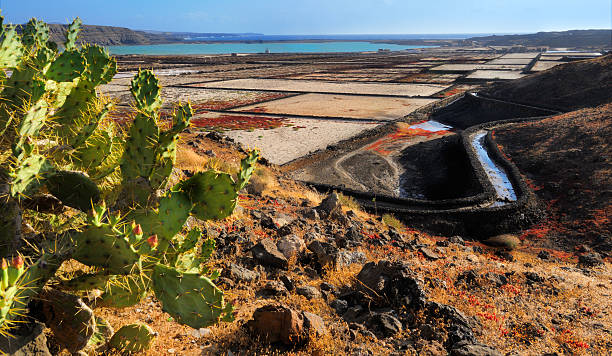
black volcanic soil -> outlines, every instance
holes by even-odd
[[[496,130],[494,134],[496,140],[510,160],[516,164],[525,177],[529,180],[538,197],[547,203],[549,218],[540,226],[532,230],[533,237],[545,238],[550,243],[557,243],[559,247],[571,248],[576,245],[587,243],[606,254],[612,253],[612,225],[610,221],[612,189],[612,102],[595,108],[584,109],[537,121],[515,124]]]
[[[557,66],[549,70],[517,80],[497,83],[488,88],[484,93],[497,98],[548,107],[553,106],[567,111],[596,106],[607,103],[612,99],[612,54],[595,59],[572,62]]]

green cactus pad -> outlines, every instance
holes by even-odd
[[[41,99],[29,108],[26,112],[24,116],[21,121],[18,133],[21,137],[32,136],[36,136],[43,125],[45,121],[47,113],[48,108],[46,100]]]
[[[4,69],[7,68],[14,68],[18,66],[22,61],[23,57],[23,47],[16,32],[14,28],[11,28],[3,32],[4,37],[0,45],[0,68]]]
[[[102,47],[95,45],[87,45],[82,48],[82,52],[85,58],[87,64],[87,68],[85,72],[85,78],[90,82],[96,86],[101,84],[105,84],[109,83],[117,72],[117,67],[116,60],[110,57],[109,53]]]
[[[142,352],[148,350],[151,346],[157,334],[148,325],[141,323],[132,324],[126,325],[119,329],[112,337],[109,342],[109,347],[110,347],[123,353],[127,353]]]
[[[255,168],[256,163],[259,157],[259,151],[255,150],[249,152],[247,156],[241,160],[241,169],[238,175],[236,185],[237,183],[237,192],[243,189],[249,181],[252,174]]]
[[[142,114],[138,114],[134,120],[133,124],[130,129],[121,163],[121,167],[123,178],[129,180],[139,177],[143,177],[148,178],[152,171],[155,161],[155,148],[159,138],[159,129],[156,124],[154,118]]]
[[[82,20],[78,17],[73,20],[73,21],[69,26],[67,31],[66,34],[66,39],[65,46],[66,50],[71,50],[75,49],[76,43],[77,38],[82,25]]]
[[[159,220],[162,234],[160,237],[168,243],[177,233],[179,233],[186,221],[192,208],[192,205],[187,194],[180,192],[169,192],[168,194],[160,199],[158,213]]]
[[[100,123],[107,115],[112,107],[112,104],[107,104],[102,110],[92,117],[87,125],[83,126],[79,133],[72,138],[70,145],[76,148],[83,145],[97,129]]]
[[[15,197],[21,195],[29,196],[43,184],[45,176],[54,170],[53,165],[43,156],[35,154],[23,160],[14,171],[10,172],[10,175],[12,179],[11,186],[11,195]]]
[[[151,184],[154,189],[164,189],[172,172],[176,156],[177,138],[173,138],[169,143],[161,142],[157,149],[155,162],[150,177]]]
[[[139,70],[133,79],[131,85],[131,92],[136,102],[138,109],[149,114],[153,113],[160,108],[162,104],[161,93],[161,88],[158,80],[151,70]]]
[[[231,307],[226,306],[223,293],[220,289],[213,284],[210,279],[195,273],[183,273],[174,268],[159,264],[154,269],[152,278],[155,295],[162,303],[162,308],[179,322],[194,328],[203,328],[218,323],[222,318],[226,319],[231,318]],[[226,315],[229,311],[230,316]]]
[[[109,225],[104,224],[101,226],[90,226],[80,233],[73,237],[78,247],[73,255],[74,259],[84,264],[91,266],[103,267],[112,274],[128,274],[133,272],[140,259],[138,254],[125,238]]]
[[[32,18],[26,25],[23,31],[22,36],[22,42],[25,46],[30,47],[37,45],[41,45],[46,44],[49,38],[49,29],[47,25],[42,21]]]
[[[196,246],[200,239],[202,235],[202,231],[199,227],[195,227],[187,234],[181,242],[178,248],[177,247],[177,252],[182,253],[186,252],[196,247]]]
[[[86,211],[90,210],[93,204],[97,203],[100,199],[100,191],[94,182],[81,172],[73,171],[57,171],[47,177],[46,182],[46,186],[50,193],[59,199],[65,205],[82,211]]]
[[[69,82],[81,76],[81,75],[85,69],[85,59],[80,52],[73,50],[66,50],[53,61],[46,71],[45,76],[47,79],[59,82]]]
[[[233,179],[229,174],[210,170],[209,171],[196,173],[194,176],[179,184],[179,189],[187,193],[194,206],[192,214],[202,220],[221,219],[231,215],[236,205],[237,193]]]
[[[113,140],[110,133],[106,131],[99,131],[92,136],[80,147],[74,152],[74,162],[80,168],[87,170],[93,169],[101,165],[103,162],[111,152],[112,148]]]
[[[70,93],[67,95],[63,104],[58,110],[56,114],[56,122],[61,125],[59,134],[64,137],[71,137],[78,131],[76,124],[92,104],[93,100],[96,98],[95,87],[91,82],[81,79],[77,85],[71,87]]]
[[[128,275],[124,276],[113,276],[106,285],[102,295],[100,299],[97,303],[98,306],[105,307],[121,308],[128,307],[138,304],[146,295],[150,287],[150,278],[137,275]]]
[[[84,274],[75,278],[62,282],[61,286],[66,289],[76,291],[84,291],[96,289],[104,290],[108,281],[114,276],[103,274]]]

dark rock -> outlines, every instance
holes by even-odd
[[[312,313],[306,312],[302,312],[302,317],[303,315],[305,333],[310,336],[310,335],[319,336],[325,335],[327,332],[323,319],[318,315]]]
[[[278,296],[285,295],[287,294],[287,290],[283,283],[282,283],[278,281],[268,281],[264,287],[259,292],[260,295],[267,296]]]
[[[338,291],[337,287],[327,282],[323,282],[320,286],[320,289],[324,291],[328,291],[332,293],[333,294],[337,294],[338,292]]]
[[[500,287],[508,283],[507,277],[504,275],[491,272],[489,272],[484,275],[485,280],[487,280],[493,284],[497,287]]]
[[[338,315],[343,315],[348,309],[348,302],[345,300],[339,299],[335,299],[330,303],[330,307],[331,307],[335,310]]]
[[[419,332],[419,336],[421,339],[428,340],[440,340],[441,338],[439,334],[431,324],[425,323],[426,324],[421,324],[418,328]]]
[[[316,209],[308,208],[309,209],[305,209],[302,214],[305,218],[313,220],[317,220],[319,219],[319,215]]]
[[[453,236],[449,238],[449,242],[461,245],[465,245],[465,243],[464,239],[459,236]]]
[[[281,342],[286,345],[291,346],[298,345],[306,341],[307,335],[304,331],[304,320],[302,314],[295,311],[285,306],[267,305],[256,310],[253,314],[253,319],[248,322],[247,326],[253,334],[265,340],[270,343]]]
[[[456,356],[503,356],[503,354],[491,347],[486,345],[475,343],[470,343],[464,341],[454,345],[449,355]]]
[[[282,237],[289,235],[293,233],[293,229],[292,225],[294,224],[289,224],[291,225],[286,225],[282,227],[277,230],[277,236]]]
[[[373,315],[369,320],[368,323],[369,328],[374,331],[375,334],[378,334],[382,337],[390,337],[396,334],[402,330],[402,323],[395,317],[388,313],[381,313]]]
[[[260,264],[273,267],[281,268],[285,268],[288,266],[288,262],[284,255],[279,251],[276,245],[271,239],[265,239],[261,241],[250,250],[253,256]]]
[[[286,236],[282,237],[276,244],[279,251],[288,259],[301,253],[306,247],[303,239],[298,236],[293,234]]]
[[[514,261],[514,257],[513,256],[509,251],[503,250],[499,250],[495,252],[495,255],[506,261],[510,262]]]
[[[12,337],[8,336],[0,335],[0,350],[2,354],[6,354],[14,356],[52,356],[47,346],[47,339],[43,331],[44,329],[44,324],[37,322],[33,322],[19,326],[19,328],[12,331]]]
[[[463,272],[457,276],[456,284],[460,284],[462,283],[468,286],[477,286],[479,285],[478,280],[478,275],[474,270],[471,270]]]
[[[409,265],[399,262],[393,262],[385,260],[377,262],[372,262],[365,264],[357,276],[358,284],[358,292],[362,294],[365,300],[370,301],[373,305],[386,306],[402,306],[410,308],[417,309],[423,306],[425,301],[425,295],[420,282],[412,271]]]
[[[429,260],[433,260],[431,261],[437,260],[441,258],[440,256],[430,249],[425,247],[421,247],[419,250],[423,255],[423,256]]]
[[[528,281],[535,283],[541,283],[545,281],[545,279],[536,273],[534,272],[525,272],[525,276]]]
[[[238,265],[231,263],[228,269],[224,270],[224,275],[229,278],[233,279],[240,282],[251,282],[256,280],[259,276],[257,272],[248,269]]]
[[[279,279],[284,285],[288,291],[292,291],[295,287],[293,280],[289,277],[285,275],[281,275]]]
[[[603,260],[600,254],[596,252],[591,252],[580,255],[578,259],[579,263],[580,266],[589,267],[593,267],[597,266],[602,265],[604,264]]]
[[[80,351],[87,346],[89,340],[96,330],[96,324],[93,312],[81,299],[74,295],[66,293],[53,289],[45,289],[35,303],[41,303],[33,308],[42,310],[42,321],[52,330],[55,340],[59,344],[73,353]]]
[[[440,240],[436,242],[436,246],[445,247],[446,247],[450,246],[450,242],[447,240]]]
[[[327,215],[336,210],[337,210],[341,209],[341,205],[338,194],[335,192],[333,192],[325,198],[317,208],[318,210],[323,212]]]
[[[475,245],[473,246],[472,247],[472,251],[476,253],[483,253],[483,251],[482,247]]]
[[[313,299],[321,298],[321,292],[316,288],[312,286],[301,286],[296,288],[296,293],[305,297],[310,300]]]
[[[543,260],[549,260],[551,257],[551,253],[545,250],[541,250],[538,254],[537,257]]]
[[[308,246],[308,250],[312,251],[316,256],[318,261],[322,268],[329,267],[327,266],[336,267],[337,265],[338,255],[339,249],[330,243],[318,241],[312,241]]]

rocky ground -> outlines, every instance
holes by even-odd
[[[229,220],[209,225],[207,231],[217,239],[217,254],[213,266],[224,269],[219,282],[237,308],[237,321],[197,331],[174,323],[151,296],[136,307],[122,310],[101,310],[101,315],[116,325],[143,320],[160,333],[150,354],[316,354],[379,355],[383,354],[454,355],[480,355],[607,354],[612,347],[612,291],[612,281],[608,254],[594,254],[587,243],[578,250],[546,247],[529,235],[507,235],[491,239],[484,244],[464,235],[445,238],[429,235],[404,226],[390,216],[381,217],[363,212],[351,199],[333,194],[327,197],[285,178],[275,167],[261,165],[247,189],[240,197],[240,208]],[[193,170],[205,165],[234,169],[240,157],[235,145],[216,134],[186,134],[178,162],[182,170]]]

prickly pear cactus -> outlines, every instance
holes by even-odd
[[[179,134],[189,126],[193,112],[190,104],[179,104],[173,113],[170,128],[160,129],[161,87],[152,71],[138,70],[130,87],[136,104],[133,122],[125,128],[112,123],[108,116],[113,107],[97,94],[96,87],[111,81],[117,70],[116,61],[102,47],[86,45],[79,48],[76,43],[81,23],[78,18],[71,23],[66,34],[65,50],[59,52],[56,44],[49,41],[49,31],[46,23],[33,19],[24,26],[21,36],[11,27],[3,26],[0,17],[0,135],[0,257],[19,256],[2,260],[0,266],[0,333],[7,334],[27,311],[27,304],[49,282],[65,291],[79,295],[94,290],[99,291],[93,305],[118,308],[133,306],[153,292],[165,309],[181,323],[198,328],[233,319],[233,306],[226,301],[223,293],[213,282],[219,273],[206,265],[216,244],[196,227],[188,232],[183,229],[190,215],[203,220],[222,219],[231,215],[237,203],[238,193],[248,181],[258,158],[256,150],[242,160],[236,180],[226,173],[212,170],[196,174],[183,182],[168,187],[169,178],[174,168]],[[119,330],[109,342],[110,346],[122,352],[146,351],[155,335],[147,326],[129,325]],[[23,226],[27,226],[46,239],[32,249],[39,255],[35,263],[28,264],[19,254]],[[31,207],[24,202],[37,195],[49,195],[62,209],[44,212]],[[81,273],[70,274],[58,269],[69,258],[87,266]],[[98,347],[105,341],[97,335],[90,344]]]
[[[157,335],[148,325],[141,323],[136,323],[123,326],[113,335],[109,342],[109,346],[114,349],[123,353],[130,353],[141,352],[149,349],[151,346]]]

